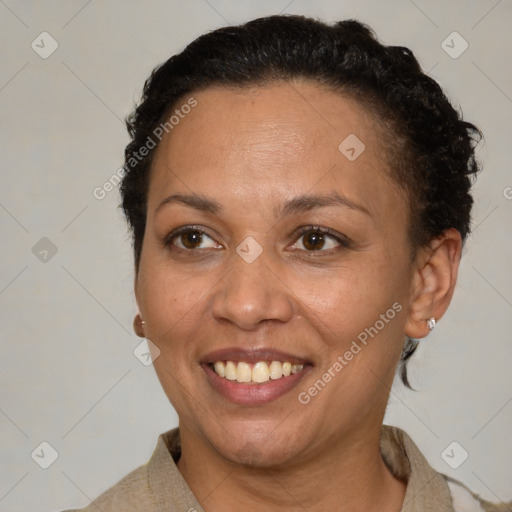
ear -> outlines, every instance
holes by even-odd
[[[429,246],[419,250],[416,256],[409,311],[405,327],[405,334],[412,338],[424,338],[430,331],[426,322],[428,318],[433,318],[437,321],[443,316],[451,301],[457,279],[459,263],[461,255],[462,245],[461,235],[456,229],[452,228],[444,231],[442,235],[431,242]]]
[[[144,330],[142,320],[140,313],[137,313],[133,321],[133,329],[136,335],[141,338],[145,338]]]
[[[136,335],[142,338],[145,338],[143,325],[142,320],[142,316],[140,311],[140,307],[138,297],[138,274],[136,271],[134,282],[134,292],[137,305],[137,312],[134,318],[133,323],[133,329]]]

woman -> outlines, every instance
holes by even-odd
[[[299,16],[275,16],[205,34],[154,71],[145,85],[142,101],[127,122],[131,140],[125,152],[122,204],[133,234],[136,300],[140,311],[133,322],[137,335],[147,338],[158,379],[179,417],[179,428],[162,434],[150,462],[127,476],[83,510],[206,511],[265,510],[401,511],[506,510],[479,498],[459,483],[433,470],[409,436],[401,429],[381,425],[397,365],[407,385],[406,361],[448,308],[454,290],[462,246],[470,230],[471,180],[479,169],[473,153],[480,131],[456,113],[436,82],[424,74],[408,48],[382,46],[367,27],[353,20],[330,25]]]

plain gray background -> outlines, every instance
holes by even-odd
[[[479,154],[485,168],[475,187],[475,230],[465,249],[457,290],[451,308],[430,337],[423,341],[408,370],[416,394],[395,383],[385,421],[405,429],[420,447],[433,467],[460,480],[491,501],[511,500],[512,416],[511,338],[512,298],[512,175],[510,171],[512,120],[512,0],[449,1],[394,0],[242,1],[200,0],[162,2],[78,0],[65,2],[0,0],[0,35],[3,62],[0,70],[1,150],[0,224],[2,243],[2,264],[0,272],[1,349],[0,368],[0,511],[48,511],[83,506],[130,471],[149,460],[159,434],[177,425],[177,418],[165,396],[151,366],[145,367],[132,353],[140,342],[131,329],[135,308],[131,249],[116,189],[100,201],[92,195],[120,167],[127,136],[122,120],[131,110],[151,69],[202,33],[220,26],[280,12],[304,14],[331,20],[354,17],[371,25],[384,43],[409,46],[469,119],[482,129],[487,139]],[[455,456],[470,455],[456,470],[448,465],[441,453],[456,440]],[[446,52],[442,42],[455,31],[461,34],[446,41],[457,54],[467,40],[468,48],[455,59]],[[58,457],[46,470],[36,464],[52,453],[43,440],[58,452]],[[49,32],[59,48],[44,60],[31,46],[33,40],[39,53],[49,52],[52,42],[43,32]]]

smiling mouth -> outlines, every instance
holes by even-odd
[[[293,364],[287,361],[259,361],[255,363],[250,363],[242,361],[236,361],[229,360],[225,361],[217,361],[208,365],[212,368],[218,376],[232,382],[261,384],[269,381],[288,377],[302,372],[304,368],[305,364]]]

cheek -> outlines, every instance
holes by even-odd
[[[367,262],[347,266],[328,277],[311,279],[303,277],[296,290],[309,324],[313,325],[325,349],[318,372],[321,381],[326,379],[333,383],[326,386],[326,391],[318,392],[317,410],[324,410],[328,416],[332,416],[334,423],[341,421],[350,411],[356,415],[369,413],[386,391],[401,353],[403,336],[406,275],[392,270],[395,265],[392,261],[380,258],[377,262],[369,258]]]
[[[405,289],[405,278],[396,269],[396,265],[390,259],[379,257],[376,252],[372,254],[369,252],[363,255],[358,255],[338,268],[322,274],[303,273],[297,276],[292,289],[304,307],[305,314],[310,311],[309,317],[313,321],[317,320],[318,328],[325,333],[326,339],[352,339],[366,328],[371,326],[397,302],[404,300],[401,290]]]
[[[140,284],[141,309],[146,318],[147,326],[146,336],[158,347],[159,355],[153,362],[153,367],[165,393],[175,409],[184,412],[192,407],[187,401],[188,394],[183,392],[183,388],[194,384],[194,377],[191,371],[201,370],[196,365],[196,353],[197,347],[193,341],[198,338],[204,321],[202,310],[205,293],[214,284],[214,280],[204,274],[200,277],[191,278],[179,273],[170,265],[148,265],[141,271]]]
[[[203,273],[199,276],[191,276],[179,271],[171,265],[148,261],[141,269],[138,280],[138,299],[142,314],[146,321],[148,338],[152,339],[159,347],[162,352],[171,350],[180,351],[180,340],[193,337],[195,332],[201,324],[199,316],[203,314],[201,310],[205,295],[215,284],[216,279],[207,273]]]

